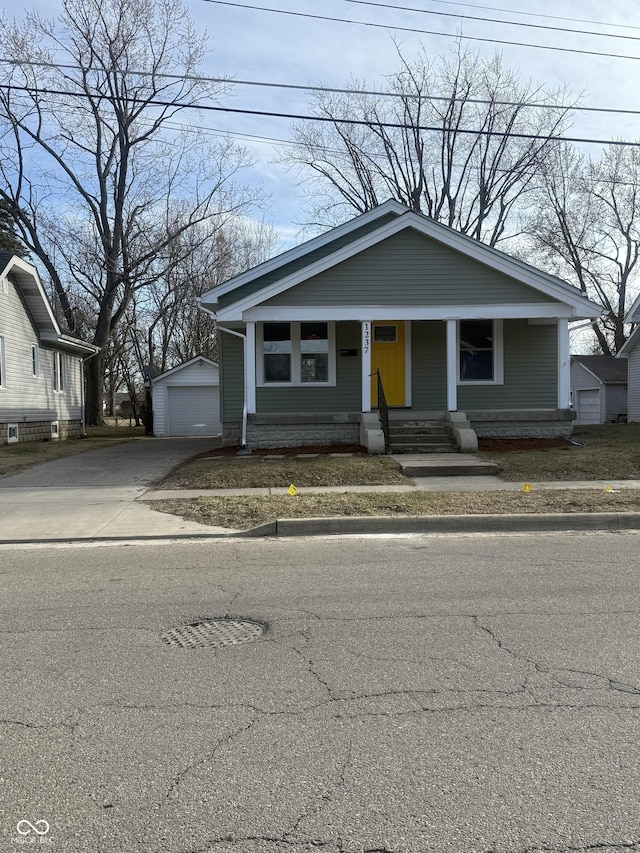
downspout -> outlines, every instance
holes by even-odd
[[[243,343],[243,402],[242,421],[241,448],[237,455],[250,455],[251,451],[247,444],[247,413],[248,409],[247,396],[247,338],[245,334],[219,325],[216,314],[202,305],[199,297],[197,297],[197,302],[199,309],[210,316],[213,320],[216,331],[222,331],[242,339]]]

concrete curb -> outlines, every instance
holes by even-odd
[[[356,517],[289,519],[279,519],[272,523],[245,531],[238,535],[251,536],[278,536],[282,537],[354,534],[441,533],[534,532],[611,531],[640,529],[640,512],[623,513],[585,513],[485,515],[403,517]]]
[[[151,542],[180,540],[203,541],[233,538],[299,537],[341,535],[472,533],[510,533],[604,531],[640,530],[640,512],[621,513],[592,513],[473,515],[376,517],[343,517],[296,519],[279,519],[248,529],[217,533],[164,533],[136,536],[132,535],[26,539],[0,539],[0,546],[36,544],[47,545],[62,545],[102,543]]]

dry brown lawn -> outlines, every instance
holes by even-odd
[[[539,450],[523,450],[496,453],[488,451],[479,454],[480,458],[492,461],[498,465],[501,477],[509,481],[580,480],[607,480],[640,479],[640,424],[634,423],[575,427],[573,438],[585,446],[576,446],[568,443],[562,447]]]
[[[246,529],[280,518],[340,517],[349,516],[415,516],[484,514],[595,512],[617,512],[640,511],[640,491],[607,492],[603,490],[588,490],[533,491],[529,493],[506,491],[474,493],[443,493],[423,492],[374,494],[370,493],[346,493],[338,494],[279,496],[202,497],[193,499],[147,502],[152,509],[169,513],[204,524],[235,529]]]
[[[411,481],[402,475],[399,464],[391,457],[341,454],[336,455],[292,456],[255,455],[246,457],[224,456],[214,456],[194,459],[180,466],[159,484],[157,488],[166,489],[266,488],[285,487],[294,484],[298,487],[361,485],[411,485]]]

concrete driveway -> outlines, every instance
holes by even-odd
[[[217,532],[217,528],[207,527],[154,511],[136,502],[154,482],[166,475],[177,465],[193,456],[219,445],[217,437],[164,438],[144,438],[42,464],[21,473],[0,478],[0,542],[15,541],[60,540],[106,536],[170,535],[180,533]]]

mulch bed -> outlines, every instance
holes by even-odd
[[[515,438],[511,439],[505,438],[478,438],[479,451],[498,452],[521,451],[557,448],[571,449],[572,445],[566,439],[560,438]]]

